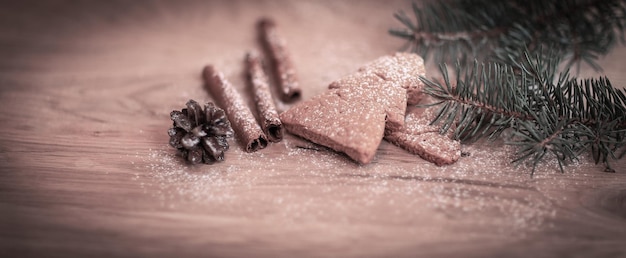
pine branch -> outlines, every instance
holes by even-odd
[[[500,137],[502,132],[508,129],[513,130],[513,136],[505,143],[518,146],[515,162],[532,162],[534,170],[537,164],[549,154],[556,158],[562,172],[564,165],[575,160],[585,151],[590,151],[596,163],[603,162],[611,171],[610,160],[620,159],[625,155],[626,139],[626,90],[614,89],[607,78],[580,80],[570,77],[567,72],[556,75],[559,59],[556,53],[543,51],[533,56],[527,52],[522,53],[523,61],[515,61],[511,64],[492,62],[480,64],[476,61],[471,69],[461,69],[462,64],[457,62],[453,81],[448,73],[448,68],[445,64],[440,67],[443,79],[441,83],[421,77],[426,86],[425,92],[438,100],[441,107],[433,123],[441,125],[442,133],[454,127],[454,137],[467,142],[486,137],[493,139]]]
[[[527,49],[532,54],[546,46],[555,47],[562,50],[559,54],[562,60],[566,60],[568,66],[579,65],[583,61],[598,70],[602,68],[596,63],[597,58],[605,55],[619,42],[624,43],[624,29],[626,25],[626,1],[622,0],[514,0],[510,1],[486,0],[457,0],[453,1],[429,2],[421,7],[413,2],[412,8],[414,18],[410,18],[405,12],[399,11],[394,16],[406,27],[398,29],[389,29],[390,34],[407,40],[406,49],[420,54],[426,58],[432,56],[436,63],[459,61],[465,64],[469,60],[477,59],[485,61],[506,58],[519,53],[518,49]]]

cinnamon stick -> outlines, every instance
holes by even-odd
[[[278,142],[282,140],[283,136],[283,130],[282,123],[280,119],[270,91],[268,78],[265,73],[260,58],[256,52],[249,52],[246,56],[246,71],[249,83],[254,96],[254,100],[256,104],[261,126],[269,141],[274,142]]]
[[[253,152],[267,147],[267,138],[258,124],[250,110],[244,103],[240,95],[232,85],[225,78],[222,72],[218,72],[213,65],[207,65],[203,71],[203,76],[205,80],[207,89],[217,102],[224,108],[233,128],[237,134],[241,142],[246,146],[245,150],[248,152]]]
[[[293,63],[286,47],[286,41],[277,33],[276,24],[272,19],[264,18],[258,21],[259,37],[262,45],[266,53],[269,57],[275,80],[279,89],[281,101],[292,102],[299,99],[301,96],[301,91]]]

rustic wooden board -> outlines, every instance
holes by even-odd
[[[344,156],[326,150],[298,148],[305,143],[291,136],[257,153],[245,153],[235,141],[224,162],[210,166],[187,166],[168,145],[169,111],[181,108],[189,98],[207,102],[212,98],[203,90],[200,72],[204,64],[216,64],[243,93],[243,57],[246,50],[257,48],[254,38],[254,21],[260,16],[274,16],[288,42],[300,74],[305,100],[323,91],[329,82],[355,70],[363,63],[399,49],[402,42],[385,34],[388,27],[399,26],[390,15],[396,10],[410,6],[405,1],[249,1],[151,2],[143,1],[63,1],[0,3],[0,229],[0,257],[146,256],[151,257],[193,256],[251,257],[299,256],[472,257],[622,257],[626,256],[626,160],[615,163],[616,173],[605,173],[585,157],[561,174],[553,161],[541,164],[535,177],[530,178],[528,166],[510,167],[511,147],[463,146],[471,154],[452,166],[436,167],[384,141],[372,165],[358,166]],[[626,48],[620,48],[601,61],[607,75],[618,88],[626,85],[624,70]],[[580,76],[600,76],[585,67]]]

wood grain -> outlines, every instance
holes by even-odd
[[[204,102],[212,99],[202,88],[201,69],[209,62],[223,68],[228,79],[244,92],[243,60],[246,50],[257,48],[253,24],[259,16],[274,16],[289,44],[303,87],[304,100],[323,91],[328,83],[355,70],[365,62],[396,51],[403,43],[385,34],[388,28],[399,25],[392,18],[393,11],[411,6],[401,1],[40,1],[0,3],[0,225],[0,257],[274,257],[278,256],[329,257],[625,257],[626,249],[626,160],[615,162],[616,173],[604,173],[586,157],[562,174],[553,162],[542,163],[532,179],[526,166],[513,167],[508,163],[514,150],[503,145],[496,148],[473,145],[462,147],[471,154],[452,166],[437,167],[388,143],[382,143],[372,165],[359,166],[342,155],[322,149],[299,147],[311,145],[291,136],[256,153],[245,153],[235,141],[223,164],[189,167],[167,146],[170,110],[180,109],[189,98]],[[607,75],[618,88],[626,85],[624,70],[626,49],[622,46],[600,61],[605,70],[601,75],[583,68],[581,77]]]

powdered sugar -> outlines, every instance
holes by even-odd
[[[438,167],[397,149],[390,144],[382,143],[377,156],[371,164],[364,166],[358,165],[344,155],[289,135],[280,143],[271,144],[266,150],[248,154],[236,146],[226,153],[226,162],[211,165],[189,166],[168,147],[152,150],[144,160],[148,177],[139,179],[147,184],[144,188],[166,207],[204,207],[255,216],[290,224],[306,221],[330,221],[348,224],[370,221],[386,224],[405,223],[419,228],[410,229],[416,233],[423,232],[419,227],[427,227],[421,220],[441,226],[448,230],[462,230],[470,225],[493,228],[496,233],[521,235],[546,226],[555,215],[554,200],[543,195],[535,184],[536,179],[530,177],[530,167],[524,165],[513,167],[509,163],[514,152],[513,147],[502,145],[491,147],[484,145],[473,145],[463,146],[463,151],[470,154],[453,165]],[[558,166],[552,162],[545,162],[537,168],[536,175],[558,175]]]

